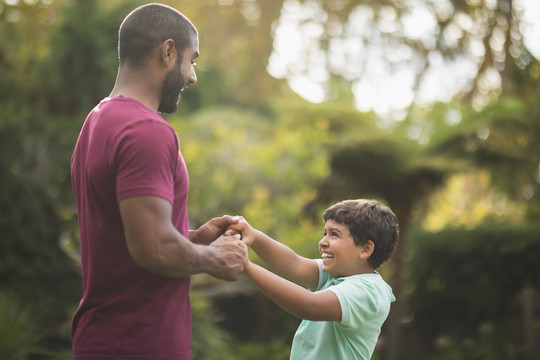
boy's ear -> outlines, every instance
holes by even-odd
[[[359,246],[360,250],[360,257],[364,259],[366,259],[370,257],[374,251],[375,247],[375,245],[373,241],[372,240],[368,240],[365,244]]]

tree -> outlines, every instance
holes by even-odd
[[[170,1],[169,3],[185,13],[193,21],[199,32],[201,58],[197,59],[198,84],[184,93],[180,110],[180,114],[209,106],[235,104],[244,108],[267,107],[268,99],[281,90],[278,83],[265,71],[272,48],[271,29],[280,12],[282,1],[245,0],[237,1],[207,1],[186,2],[184,1]]]
[[[410,293],[408,297],[406,313],[411,322],[408,326],[410,332],[417,332],[417,337],[423,344],[424,358],[442,359],[465,358],[476,355],[483,358],[498,359],[516,359],[535,358],[532,352],[526,357],[528,349],[524,346],[526,335],[525,322],[536,320],[524,318],[526,306],[519,301],[523,296],[523,291],[529,287],[538,289],[540,285],[538,262],[540,254],[540,230],[535,222],[517,227],[512,225],[487,221],[472,229],[450,227],[437,232],[414,231],[413,237],[415,241],[409,249]],[[535,336],[534,326],[530,335]]]
[[[445,177],[450,171],[451,166],[445,166],[446,162],[438,162],[436,158],[426,153],[422,154],[421,149],[415,142],[391,137],[384,139],[372,139],[339,148],[331,156],[331,174],[324,182],[318,190],[319,196],[316,202],[333,202],[348,198],[360,198],[373,197],[381,199],[394,211],[398,219],[400,228],[400,242],[391,260],[392,266],[391,270],[392,275],[391,284],[398,301],[392,305],[392,309],[389,318],[389,346],[388,350],[390,359],[398,359],[401,348],[401,309],[403,282],[403,253],[407,246],[408,230],[412,222],[413,212],[420,203],[437,188],[443,185]]]
[[[99,84],[100,77],[88,72],[91,66],[78,67],[81,62],[74,59],[72,53],[83,59],[82,51],[91,65],[100,63],[92,59],[104,59],[100,50],[86,46],[83,40],[90,42],[104,37],[98,34],[89,37],[88,32],[78,31],[85,23],[77,20],[91,19],[96,10],[94,1],[84,2],[86,13],[69,14],[70,6],[62,1],[57,1],[53,4],[44,5],[39,2],[2,3],[0,13],[0,65],[3,74],[0,80],[0,138],[2,142],[0,157],[0,182],[4,191],[0,197],[1,208],[7,210],[0,221],[1,243],[0,290],[19,299],[41,315],[32,326],[23,326],[17,337],[30,336],[44,341],[38,349],[42,352],[55,352],[57,348],[69,347],[69,322],[80,295],[80,276],[77,263],[64,252],[65,239],[74,233],[75,221],[69,176],[69,160],[82,118],[79,107],[94,101],[95,92],[86,90],[94,88],[93,84]],[[57,21],[64,25],[70,21],[80,27],[56,27]],[[99,30],[105,27],[92,24]],[[81,74],[90,74],[85,79]],[[15,345],[16,338],[11,338]]]
[[[538,165],[540,161],[540,150],[537,145],[537,140],[540,135],[540,121],[539,104],[537,100],[531,102],[508,95],[503,97],[497,102],[490,104],[478,112],[464,111],[463,119],[456,127],[455,131],[446,134],[445,139],[441,139],[434,151],[441,153],[451,154],[456,157],[469,159],[475,167],[489,171],[492,175],[493,185],[517,201],[526,204],[528,220],[535,221],[540,213],[540,198],[539,194],[540,180],[538,172]]]
[[[429,193],[443,185],[448,174],[466,169],[489,171],[494,184],[527,206],[529,220],[539,215],[538,188],[538,87],[539,65],[527,47],[526,18],[519,1],[424,1],[408,7],[398,0],[368,1],[291,1],[235,0],[183,2],[171,0],[166,2],[182,10],[198,26],[201,42],[197,85],[184,92],[179,112],[168,119],[178,131],[191,176],[190,217],[194,226],[221,213],[242,213],[256,226],[308,256],[317,254],[312,239],[320,237],[320,209],[344,197],[379,197],[397,212],[402,228],[402,246],[409,241],[408,230],[429,202]],[[2,2],[0,13],[0,135],[0,182],[5,190],[0,199],[8,214],[0,225],[6,247],[0,269],[6,287],[19,287],[17,291],[30,291],[26,276],[47,285],[50,277],[73,276],[71,262],[58,245],[59,238],[66,239],[72,255],[77,255],[76,220],[69,181],[69,160],[79,128],[90,108],[111,90],[117,66],[116,31],[125,14],[142,1],[55,1],[46,6],[41,2]],[[410,94],[400,106],[418,105],[396,115],[400,122],[362,111],[392,112],[387,104],[395,93],[383,92],[379,107],[356,101],[367,95],[365,84],[386,84],[374,64],[384,63],[395,78],[409,73]],[[307,76],[325,85],[327,103],[310,104],[296,97],[277,77],[287,78],[293,88]],[[441,79],[431,91],[447,88],[457,89],[458,102],[429,104],[426,90],[432,71],[442,66],[452,76]],[[280,62],[283,40],[299,40],[290,53],[301,55],[293,62]],[[42,271],[22,267],[29,255],[42,261],[56,264]],[[469,75],[457,78],[447,67],[458,63],[471,65]],[[428,27],[416,32],[410,27],[412,15],[428,18]],[[308,221],[300,211],[305,203],[319,221]],[[67,300],[76,290],[72,285],[60,290]],[[396,264],[395,281],[400,292],[401,264]],[[302,37],[296,38],[294,24],[300,24]],[[488,103],[502,94],[501,101]]]
[[[305,0],[299,2],[286,0],[276,33],[285,47],[275,46],[272,56],[278,65],[271,67],[275,76],[286,78],[293,88],[297,80],[309,81],[312,87],[320,86],[327,91],[318,101],[336,96],[328,82],[337,77],[350,84],[357,95],[357,107],[362,110],[372,109],[387,114],[394,110],[407,109],[413,105],[424,105],[437,100],[448,101],[456,96],[478,110],[501,94],[505,87],[520,92],[523,84],[511,82],[515,73],[526,74],[528,85],[540,77],[538,60],[531,54],[534,44],[533,38],[527,32],[533,19],[528,17],[524,2],[516,0],[479,1],[453,0],[444,2],[427,0],[411,4],[396,0],[374,1],[369,0],[339,1]],[[389,103],[388,94],[393,96],[394,105]]]

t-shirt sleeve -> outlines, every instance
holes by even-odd
[[[336,285],[329,287],[328,290],[332,291],[337,297],[341,306],[342,314],[341,324],[347,326],[357,326],[362,323],[371,318],[379,311],[382,304],[379,303],[381,300],[376,291],[372,287],[371,283],[360,278],[354,278],[342,282]]]
[[[316,290],[316,291],[321,290],[321,289],[329,280],[331,276],[327,273],[323,271],[323,263],[322,259],[315,259],[319,269],[319,277],[318,284]]]
[[[168,124],[149,120],[134,124],[124,130],[121,136],[117,140],[115,161],[116,177],[116,191],[117,201],[134,196],[159,196],[173,203],[174,199],[174,171],[177,164],[179,153],[177,138],[174,131]]]

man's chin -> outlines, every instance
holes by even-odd
[[[158,112],[164,114],[171,114],[177,111],[178,107],[178,103],[173,103],[175,104],[167,104],[167,106],[165,106],[163,105],[158,108]]]

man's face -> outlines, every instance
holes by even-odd
[[[197,79],[194,67],[195,67],[195,59],[199,56],[198,47],[198,40],[195,35],[192,47],[188,47],[177,61],[174,67],[166,75],[163,81],[162,88],[162,98],[158,108],[158,112],[165,113],[172,113],[176,111],[181,97],[181,92],[189,86],[196,83]]]

